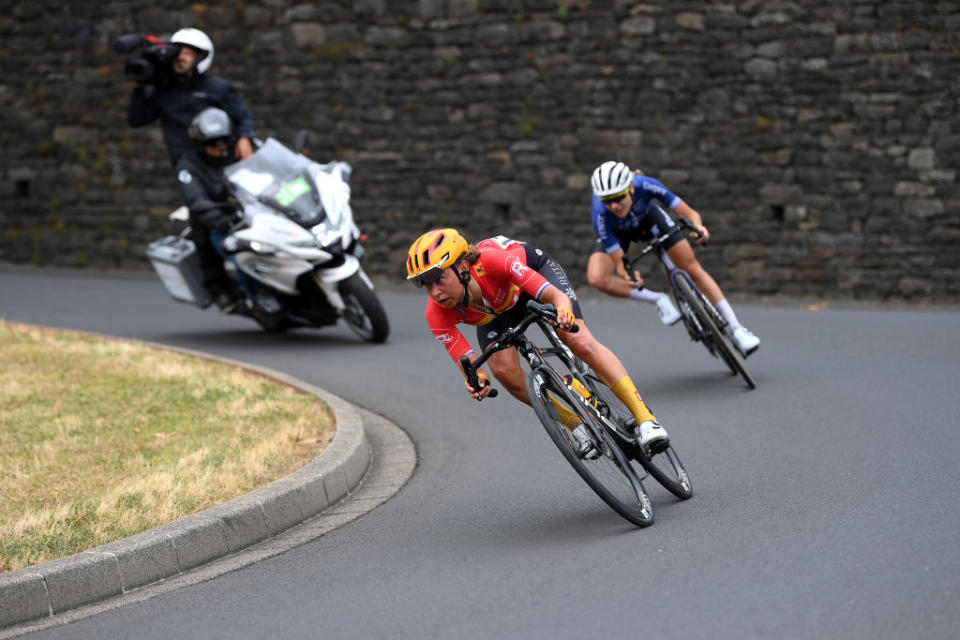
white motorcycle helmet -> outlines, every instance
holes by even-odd
[[[236,140],[229,115],[224,111],[215,107],[208,107],[195,116],[188,127],[187,133],[196,146],[200,159],[214,166],[222,166],[236,161],[235,152]],[[217,155],[205,149],[206,146],[221,140],[225,143],[213,148],[219,150]]]
[[[198,51],[198,57],[195,66],[198,74],[203,74],[208,70],[212,63],[214,56],[214,47],[212,41],[203,31],[193,28],[184,28],[175,32],[171,38],[170,43],[190,46]]]

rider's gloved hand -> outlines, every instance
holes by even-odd
[[[710,235],[708,230],[705,225],[700,225],[696,230],[700,232],[698,237],[695,233],[690,235],[694,238],[697,243],[702,245],[706,244],[709,239]]]
[[[212,233],[220,235],[226,234],[233,224],[233,220],[229,212],[225,210],[229,207],[224,206],[213,208],[203,213],[199,217],[199,222],[208,229]]]
[[[557,318],[556,325],[562,329],[569,329],[576,321],[575,316],[571,309],[564,307],[559,307],[557,310]]]
[[[225,216],[218,219],[211,228],[211,232],[218,235],[223,235],[227,234],[232,226],[232,222],[230,218]]]
[[[706,244],[710,237],[710,233],[704,225],[700,225],[700,239],[696,241],[702,244]]]
[[[474,389],[469,382],[465,380],[465,387],[469,395],[473,398],[479,400],[486,397],[490,394],[492,388],[488,377],[479,371],[478,376],[480,386],[479,390]]]

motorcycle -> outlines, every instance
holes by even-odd
[[[296,327],[319,327],[333,325],[341,319],[364,341],[382,343],[389,335],[389,320],[360,261],[365,253],[350,205],[350,165],[337,161],[319,165],[299,152],[305,143],[305,132],[300,132],[292,150],[271,137],[261,144],[252,155],[225,168],[224,174],[240,207],[241,221],[233,226],[222,242],[226,270],[246,294],[236,313],[250,317],[266,330],[274,332]],[[187,237],[189,227],[177,236],[168,236],[149,245],[147,255],[168,293],[176,300],[206,308],[213,300],[203,284],[203,274],[194,243]],[[186,221],[187,211],[183,206],[170,216]]]

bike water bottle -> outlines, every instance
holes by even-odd
[[[597,403],[592,399],[590,391],[577,379],[570,376],[564,376],[564,380],[585,399],[595,405]]]

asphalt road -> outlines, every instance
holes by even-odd
[[[653,310],[615,301],[586,303],[587,320],[596,335],[620,354],[645,397],[668,430],[694,481],[696,495],[680,503],[649,479],[657,520],[651,529],[635,529],[606,507],[562,460],[529,409],[503,396],[480,404],[468,399],[452,363],[424,327],[418,293],[382,293],[394,330],[387,345],[361,345],[345,327],[266,336],[248,321],[173,303],[153,279],[0,273],[0,318],[92,331],[197,349],[287,372],[391,419],[408,431],[418,448],[419,466],[409,484],[379,509],[308,544],[219,578],[28,636],[42,638],[412,638],[435,637],[568,638],[619,634],[656,638],[947,638],[960,629],[960,464],[960,312],[836,310],[812,311],[739,305],[740,316],[764,341],[748,364],[759,386],[752,392],[676,328],[660,327]]]

